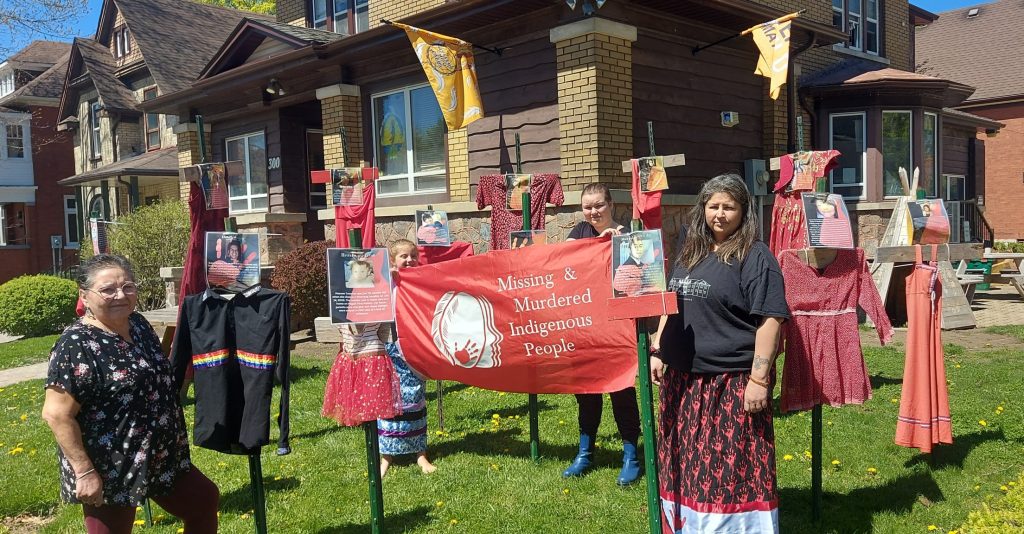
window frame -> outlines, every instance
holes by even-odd
[[[143,113],[143,128],[147,152],[160,149],[162,145],[162,140],[160,120],[160,114],[150,113]],[[158,86],[153,86],[143,89],[143,101],[151,100],[158,96]],[[157,133],[157,140],[155,145],[150,144],[150,134]],[[150,128],[149,121],[150,117],[155,117],[156,121],[156,128]],[[146,96],[150,94],[151,92],[152,96]]]
[[[369,21],[368,17],[369,7],[369,0],[309,0],[307,4],[309,27],[348,36],[363,32],[369,29]],[[345,31],[337,31],[336,24],[341,15],[341,11],[336,9],[336,3],[345,2],[344,16],[346,21]],[[316,19],[316,4],[323,1],[325,17],[321,19]],[[360,27],[359,20],[360,7],[365,8],[366,16],[365,27]]]
[[[76,228],[80,229],[81,223],[78,214],[78,209],[77,200],[75,195],[63,195],[63,206],[65,236],[64,249],[79,249],[78,234],[72,235],[69,223],[69,216],[75,216]]]
[[[882,189],[882,198],[886,200],[891,200],[903,196],[902,192],[895,195],[889,195],[886,190],[885,169],[885,114],[904,114],[909,117],[908,135],[909,161],[908,160],[907,172],[911,174],[915,165],[914,160],[914,113],[912,109],[883,109],[881,112],[881,121],[878,126],[878,130],[880,135],[879,141],[880,141],[879,147],[882,161],[882,171],[880,176]]]
[[[446,154],[444,160],[444,171],[414,171],[415,167],[414,139],[411,95],[413,91],[426,88],[433,97],[433,90],[429,84],[417,84],[396,89],[375,93],[370,96],[370,111],[373,136],[372,135],[374,161],[379,162],[383,161],[382,157],[378,152],[378,138],[379,126],[374,104],[375,100],[401,93],[404,97],[404,107],[406,131],[406,172],[401,175],[394,175],[387,177],[382,173],[375,182],[377,198],[397,198],[418,195],[429,194],[448,193],[449,189],[448,179],[449,167]],[[435,176],[441,173],[445,178],[445,188],[416,190],[416,177]],[[407,180],[408,187],[403,193],[382,193],[379,186],[383,181],[400,180],[403,176]],[[449,132],[445,124],[444,133],[445,142]]]
[[[853,200],[867,200],[867,148],[868,142],[867,135],[868,131],[867,124],[867,111],[851,111],[849,112],[843,112],[829,113],[829,149],[835,149],[834,142],[834,119],[838,117],[852,117],[856,116],[861,118],[861,136],[862,142],[860,162],[860,171],[861,176],[859,182],[848,184],[844,183],[839,185],[844,189],[859,185],[861,188],[861,192],[859,196],[855,196],[838,193],[834,190],[835,181],[834,173],[838,170],[834,169],[830,171],[829,180],[829,189],[831,193],[841,194],[844,199]]]
[[[0,203],[0,247],[7,246],[6,233],[7,233],[6,222],[6,203]]]
[[[129,55],[132,51],[129,33],[127,26],[122,26],[112,31],[114,57],[117,59],[122,59]]]
[[[91,161],[102,159],[102,148],[101,129],[100,116],[101,106],[98,100],[89,102],[89,136],[90,146],[89,151]]]
[[[10,70],[0,75],[0,97],[3,97],[13,93],[16,88],[15,74],[14,70]]]
[[[840,23],[839,30],[847,34],[848,39],[845,43],[841,43],[845,48],[866,54],[877,56],[882,56],[883,31],[882,18],[884,11],[884,0],[875,0],[875,18],[868,17],[868,4],[873,0],[833,0],[832,4],[833,22],[833,27],[836,27],[837,15]],[[874,51],[868,50],[868,33],[867,28],[869,23],[875,25]],[[856,44],[852,40],[853,35],[849,27],[854,19],[857,25]],[[854,1],[858,8],[857,12],[851,13],[850,6]],[[835,5],[837,1],[843,4],[841,8]]]
[[[269,212],[269,167],[266,157],[262,162],[267,180],[267,193],[253,194],[252,171],[249,144],[249,139],[260,135],[263,139],[265,155],[267,149],[266,130],[259,130],[224,138],[224,153],[226,158],[229,153],[228,144],[233,141],[245,140],[242,163],[245,170],[246,194],[241,196],[231,196],[230,187],[228,189],[228,206],[230,214],[259,213]],[[248,208],[236,210],[232,208],[232,203],[239,200],[245,200]],[[254,199],[267,198],[267,207],[253,207]]]
[[[26,130],[22,124],[11,124],[9,123],[4,125],[3,138],[3,151],[2,155],[4,159],[20,159],[22,160],[26,158],[25,152]],[[11,139],[20,140],[20,154],[16,156],[11,156]],[[16,128],[20,135],[12,137],[11,132],[11,128]]]

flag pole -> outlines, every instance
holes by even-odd
[[[754,26],[743,31],[726,37],[706,45],[694,47],[691,52],[693,56],[706,49],[713,47],[749,33],[752,29],[762,25],[777,21],[783,18],[796,16],[805,13],[807,9],[802,9],[794,13],[760,24]]]
[[[537,394],[528,394],[528,408],[531,458],[534,462],[538,462],[540,458],[539,445],[539,403]],[[532,229],[531,218],[531,192],[528,190],[522,194],[522,212],[523,218],[522,231],[529,231]],[[515,134],[516,174],[522,174],[521,144],[519,131]]]
[[[504,49],[495,47],[486,47],[476,44],[470,43],[472,47],[482,50],[501,56]],[[394,26],[396,24],[394,22],[386,19],[379,19],[382,24],[390,25]]]

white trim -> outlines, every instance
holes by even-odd
[[[348,96],[359,97],[361,94],[360,86],[348,84],[336,84],[319,88],[318,88],[315,93],[317,100],[323,100],[327,98],[338,96]]]
[[[601,18],[591,17],[585,19],[560,26],[551,29],[549,35],[551,43],[556,43],[585,35],[596,33],[618,38],[633,42],[637,41],[637,27]]]
[[[78,215],[78,210],[77,201],[75,195],[63,195],[63,200],[62,209],[64,221],[64,227],[65,231],[64,236],[64,248],[71,249],[75,249],[79,248],[78,236],[71,234],[68,222],[69,216],[74,215],[76,222],[76,226],[81,226],[82,222]],[[72,208],[67,207],[70,199]]]
[[[403,95],[404,120],[405,132],[406,172],[402,174],[386,176],[382,173],[374,185],[377,186],[384,181],[400,180],[404,177],[407,181],[407,187],[404,192],[396,193],[380,193],[380,187],[377,187],[377,197],[398,197],[429,193],[443,193],[448,191],[447,177],[448,171],[448,163],[445,159],[443,170],[436,170],[415,172],[413,119],[412,115],[411,92],[426,88],[433,94],[429,84],[418,84],[371,95],[370,104],[370,111],[373,128],[373,151],[375,164],[379,169],[382,158],[377,152],[378,146],[378,126],[375,103],[377,99],[399,94]],[[415,181],[416,177],[434,176],[439,174],[445,177],[445,184],[444,188],[416,190]]]
[[[252,213],[257,213],[269,211],[269,169],[267,169],[267,193],[259,194],[253,194],[253,183],[251,174],[252,164],[250,160],[249,139],[258,136],[263,138],[265,152],[267,150],[266,133],[262,130],[257,131],[230,137],[224,139],[225,155],[227,158],[228,150],[228,143],[235,141],[243,141],[243,164],[246,176],[246,194],[239,196],[231,196],[230,185],[228,189],[229,214]],[[231,209],[232,201],[245,200],[247,205],[246,209],[237,210]],[[253,200],[261,198],[266,198],[268,203],[266,207],[253,208]],[[262,163],[266,166],[266,160]]]
[[[867,197],[867,127],[867,121],[866,112],[862,111],[856,112],[830,113],[828,122],[829,126],[829,149],[835,149],[834,143],[834,138],[833,119],[837,117],[851,117],[856,116],[861,118],[861,139],[862,145],[861,150],[860,175],[860,182],[849,184],[840,184],[840,188],[848,188],[859,185],[861,188],[861,192],[860,196],[843,195],[843,199],[860,200],[865,200]],[[836,192],[833,188],[835,184],[833,173],[837,171],[831,170],[829,178],[829,184],[830,192]]]
[[[881,133],[881,142],[880,153],[882,157],[882,172],[881,176],[882,184],[882,195],[884,199],[892,199],[903,195],[902,194],[892,195],[887,195],[885,188],[885,170],[884,151],[885,137],[884,126],[886,113],[894,114],[895,113],[900,113],[908,115],[910,119],[908,131],[909,160],[907,170],[908,174],[912,176],[914,164],[914,146],[913,142],[914,138],[914,123],[912,110],[907,110],[893,109],[891,110],[882,110],[882,122],[879,126]]]
[[[6,237],[6,216],[5,212],[7,203],[0,203],[0,246],[7,246]]]

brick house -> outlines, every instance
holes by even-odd
[[[108,220],[142,205],[165,199],[180,199],[178,150],[174,130],[179,121],[175,115],[142,112],[138,106],[141,102],[188,87],[230,30],[245,16],[261,17],[251,13],[202,4],[172,0],[105,0],[101,8],[97,30],[93,38],[76,38],[71,45],[71,54],[59,107],[59,129],[73,133],[74,169],[60,183],[74,188],[81,229],[90,216]]]
[[[520,133],[524,172],[558,172],[566,193],[566,206],[548,209],[548,239],[560,240],[576,222],[581,188],[598,179],[619,188],[620,222],[628,218],[628,176],[620,170],[622,160],[649,153],[646,124],[653,120],[659,154],[686,153],[687,165],[669,169],[671,191],[663,199],[669,240],[677,231],[681,216],[704,179],[724,171],[742,170],[746,159],[767,159],[796,149],[789,141],[798,111],[804,116],[806,147],[843,149],[842,168],[832,176],[832,189],[847,196],[859,224],[860,244],[872,251],[894,205],[890,176],[897,166],[927,166],[937,174],[948,166],[966,164],[966,155],[939,147],[966,142],[992,121],[945,110],[970,94],[971,88],[952,82],[913,74],[912,11],[906,0],[836,0],[831,7],[824,2],[719,0],[712,2],[649,0],[610,0],[591,17],[559,0],[482,1],[404,0],[385,1],[279,0],[277,22],[246,20],[239,24],[191,87],[144,104],[146,110],[183,115],[188,109],[203,114],[215,158],[232,157],[233,144],[255,140],[266,148],[266,159],[247,161],[252,176],[266,179],[267,207],[237,206],[239,228],[280,235],[279,251],[307,239],[333,235],[332,210],[323,210],[323,192],[309,183],[309,170],[342,164],[340,127],[346,127],[351,161],[378,162],[377,242],[384,244],[412,232],[414,210],[428,205],[448,211],[457,237],[487,250],[481,235],[490,216],[473,202],[480,175],[511,170],[515,157],[514,136]],[[504,50],[500,56],[478,50],[475,59],[486,117],[459,131],[445,131],[437,105],[403,31],[380,23],[385,17]],[[749,38],[736,39],[693,55],[692,49],[803,7],[808,11],[794,22],[792,80],[776,102],[767,97],[767,81],[752,74],[758,53]],[[392,154],[395,123],[405,140],[402,161],[381,163],[385,152]],[[178,138],[179,152],[197,146],[194,133],[184,131]],[[723,111],[739,113],[739,125],[723,125]]]
[[[1024,5],[1017,1],[1001,0],[981,5],[942,13],[917,31],[917,72],[930,75],[955,78],[976,87],[977,91],[955,108],[1006,125],[997,135],[984,139],[985,181],[978,184],[977,197],[984,204],[985,216],[994,229],[996,240],[1024,240],[1024,220],[1019,215],[1020,206],[1024,205],[1024,45],[1020,39],[1021,29],[1024,24]]]
[[[34,41],[0,65],[0,284],[20,275],[55,271],[74,263],[75,253],[74,247],[78,234],[73,198],[65,195],[70,192],[56,183],[73,171],[70,137],[56,132],[57,107],[67,64],[69,44],[46,41]],[[61,241],[56,249],[51,246],[53,236]]]

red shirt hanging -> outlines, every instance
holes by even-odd
[[[491,250],[502,250],[509,249],[510,231],[522,229],[523,219],[521,211],[511,211],[506,208],[507,191],[503,175],[485,175],[480,178],[476,199],[477,205],[481,210],[488,206],[492,206],[491,239]],[[530,187],[531,197],[531,229],[540,230],[545,228],[545,206],[549,203],[560,207],[564,202],[564,195],[558,174],[534,174]]]

